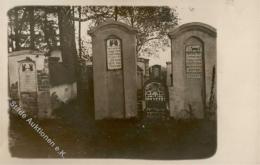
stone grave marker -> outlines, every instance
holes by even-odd
[[[212,79],[214,76],[212,71],[215,67],[216,63],[216,29],[208,25],[201,23],[194,22],[196,23],[189,23],[182,25],[175,29],[169,32],[169,36],[171,40],[171,57],[172,63],[171,67],[172,73],[172,85],[169,89],[170,115],[176,118],[187,118],[191,117],[200,118],[204,118],[206,109],[210,99],[211,95],[211,90],[215,83]]]
[[[19,70],[18,68],[19,76],[19,82],[18,80],[20,95],[20,103],[24,111],[33,116],[37,116],[37,91],[37,76],[35,62],[29,58],[27,57],[26,59],[22,60],[19,61]]]
[[[168,110],[167,106],[168,98],[168,94],[166,85],[158,79],[149,79],[145,84],[143,94],[144,92],[144,98],[145,104],[144,113],[143,117],[153,119],[166,119],[168,116]]]
[[[136,49],[136,30],[129,26],[125,24],[112,20],[108,20],[88,32],[92,38],[93,62],[94,95],[95,113],[95,119],[116,118],[129,118],[137,116],[137,78]]]

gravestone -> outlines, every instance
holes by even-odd
[[[142,115],[144,118],[153,119],[166,119],[168,116],[168,94],[167,87],[165,83],[162,78],[161,66],[159,65],[154,65],[149,68],[150,74],[149,72],[150,78],[144,83],[143,94],[144,106]]]
[[[144,116],[145,118],[158,119],[166,119],[168,116],[168,110],[167,106],[168,98],[168,94],[166,85],[158,79],[150,79],[145,83],[144,90],[144,102],[145,100]]]
[[[51,102],[50,91],[50,86],[49,69],[49,60],[45,59],[44,59],[43,63],[43,67],[42,70],[37,70],[38,88],[38,118],[42,119],[45,118],[51,118],[52,116],[52,110],[53,106]]]
[[[212,72],[216,64],[216,29],[208,25],[201,23],[187,23],[169,32],[169,36],[172,41],[171,50],[171,57],[172,63],[171,67],[172,73],[172,87],[169,88],[170,116],[177,118],[187,118],[191,117],[200,118],[204,118],[207,105],[209,105],[209,101],[211,96],[211,90],[215,82],[211,80],[214,76]]]
[[[116,118],[129,118],[137,116],[137,82],[136,45],[136,30],[129,26],[125,24],[116,21],[108,20],[88,32],[92,38],[93,62],[94,95],[95,119]]]
[[[151,72],[150,74],[150,78],[153,79],[161,79],[161,75],[162,77],[161,72],[161,66],[159,65],[154,65],[150,67],[150,72]]]
[[[21,106],[25,112],[26,111],[29,115],[36,116],[37,116],[38,111],[37,104],[37,77],[35,61],[27,57],[26,59],[18,61],[19,65],[19,71],[18,69],[19,75],[19,82],[18,80],[19,85],[20,97],[20,102]]]

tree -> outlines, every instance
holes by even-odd
[[[64,65],[68,68],[69,72],[68,71],[68,76],[70,76],[72,80],[74,79],[75,81],[76,76],[77,56],[76,46],[75,39],[75,32],[73,18],[74,17],[72,12],[71,7],[67,6],[65,7],[57,7],[58,13],[58,19],[60,35],[60,42],[62,54],[62,57]]]
[[[19,10],[17,7],[14,11],[14,21],[13,19],[14,25],[14,37],[15,45],[15,49],[18,50],[20,49],[20,32],[19,34],[20,28],[18,18],[19,12],[18,14]]]
[[[20,50],[21,46],[21,33],[23,26],[23,21],[25,20],[26,16],[26,9],[22,7],[17,7],[8,11],[8,15],[9,21],[8,26],[9,24],[9,39],[10,37],[9,47],[13,48],[11,49],[14,50]]]
[[[137,54],[140,55],[145,54],[148,56],[154,56],[159,50],[164,48],[165,46],[169,46],[167,35],[168,29],[173,27],[177,25],[178,21],[177,14],[176,16],[175,10],[168,7],[119,7],[119,14],[126,23],[138,29],[137,40]]]
[[[62,53],[62,57],[64,66],[68,69],[68,76],[72,79],[70,80],[75,80],[76,75],[77,55],[75,40],[75,33],[72,7],[68,6],[60,7],[50,6],[52,7],[36,6],[25,6],[21,7],[16,7],[8,11],[9,23],[9,50],[14,51],[25,49],[34,49],[43,50],[46,52],[52,48],[60,45]]]
[[[20,7],[16,7],[8,11],[8,19],[9,17],[8,28],[9,50],[16,51],[22,49],[37,49],[45,51],[49,50],[53,47],[57,46],[59,42],[58,29],[57,12],[55,7],[51,6],[52,7],[34,6],[22,6]]]
[[[35,48],[35,33],[34,29],[35,25],[34,16],[34,7],[30,7],[29,9],[28,7],[29,15],[30,29],[30,48],[33,49]]]
[[[81,21],[78,21],[79,25],[78,23],[78,34],[79,38],[78,36],[79,51],[79,56],[81,59],[82,55],[82,48],[81,33]],[[81,20],[81,6],[79,6],[78,9],[79,20]]]
[[[44,36],[43,34],[44,41],[46,44],[45,48],[48,50],[55,48],[59,45],[60,39],[59,31],[58,18],[57,7],[53,7],[42,7],[38,10],[42,10],[42,13],[38,16],[39,18],[39,28],[42,29]]]
[[[165,47],[169,46],[169,41],[166,34],[167,34],[169,28],[176,26],[178,22],[178,18],[175,9],[163,6],[161,7],[136,7],[132,6],[128,7],[121,7],[117,6],[113,7],[101,6],[91,6],[87,7],[83,7],[82,15],[86,18],[74,18],[75,22],[76,21],[82,22],[92,20],[92,27],[103,22],[108,18],[123,22],[137,29],[138,30],[137,39],[137,55],[139,56],[144,54],[148,56],[153,56],[157,54],[159,50],[164,50]]]

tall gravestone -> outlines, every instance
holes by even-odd
[[[27,57],[26,59],[18,61],[19,65],[18,74],[19,72],[19,82],[18,80],[20,95],[20,103],[22,107],[28,114],[33,116],[37,116],[38,111],[37,104],[37,77],[35,61]]]
[[[209,103],[211,95],[213,92],[215,84],[213,80],[215,76],[213,71],[215,67],[216,63],[216,29],[208,25],[201,23],[189,23],[182,25],[175,29],[169,32],[169,36],[171,40],[172,74],[172,85],[169,89],[170,115],[176,118],[182,118],[192,114],[196,118],[204,118],[205,114],[206,107]]]
[[[95,119],[116,118],[129,118],[137,116],[137,86],[136,79],[137,81],[136,46],[136,30],[129,26],[125,24],[116,21],[108,20],[88,32],[92,38],[93,62],[94,93],[95,115]]]

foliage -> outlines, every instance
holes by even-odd
[[[8,11],[8,16],[9,20],[8,25],[8,36],[9,50],[12,51],[29,48],[33,49],[48,50],[52,47],[58,46],[59,42],[58,31],[58,25],[57,18],[57,14],[55,11],[56,7],[47,7],[29,6],[24,7],[16,7]]]
[[[149,56],[156,55],[160,49],[162,49],[166,47],[164,46],[169,46],[169,44],[167,36],[167,32],[170,27],[174,27],[177,23],[177,17],[175,13],[175,10],[168,7],[124,7],[122,11],[126,11],[121,14],[126,20],[129,20],[125,22],[129,22],[131,26],[136,28],[138,29],[137,40],[137,52],[139,55],[143,54]]]
[[[92,27],[103,22],[107,19],[113,19],[118,21],[123,22],[137,29],[138,30],[137,39],[137,52],[138,56],[142,55],[147,56],[156,56],[160,50],[164,50],[164,48],[169,46],[169,41],[167,35],[168,29],[169,29],[177,25],[178,19],[175,9],[170,8],[165,6],[159,7],[136,7],[132,6],[128,7],[121,6],[121,7],[117,6],[113,7],[99,6],[84,7],[82,13],[85,17],[82,19],[75,18],[76,21],[80,21],[82,22],[91,20],[91,25]]]
[[[90,28],[95,26],[103,22],[107,19],[113,19],[127,24],[137,29],[138,30],[137,39],[137,56],[158,56],[158,52],[169,46],[169,40],[167,36],[168,29],[169,29],[177,25],[178,21],[178,17],[175,9],[165,6],[158,7],[154,6],[146,7],[124,6],[86,6],[82,7],[76,6],[78,7],[70,7],[71,12],[73,13],[74,17],[71,21],[77,22],[81,23],[87,21],[88,21]],[[60,32],[58,18],[58,12],[61,7],[49,6],[22,6],[20,7],[16,7],[8,11],[9,24],[8,32],[9,36],[9,50],[12,51],[27,48],[44,50],[44,52],[60,45]],[[91,46],[89,42],[80,38],[81,45],[80,50],[82,55],[89,56],[91,52],[89,50]],[[82,8],[79,14],[78,8]]]

